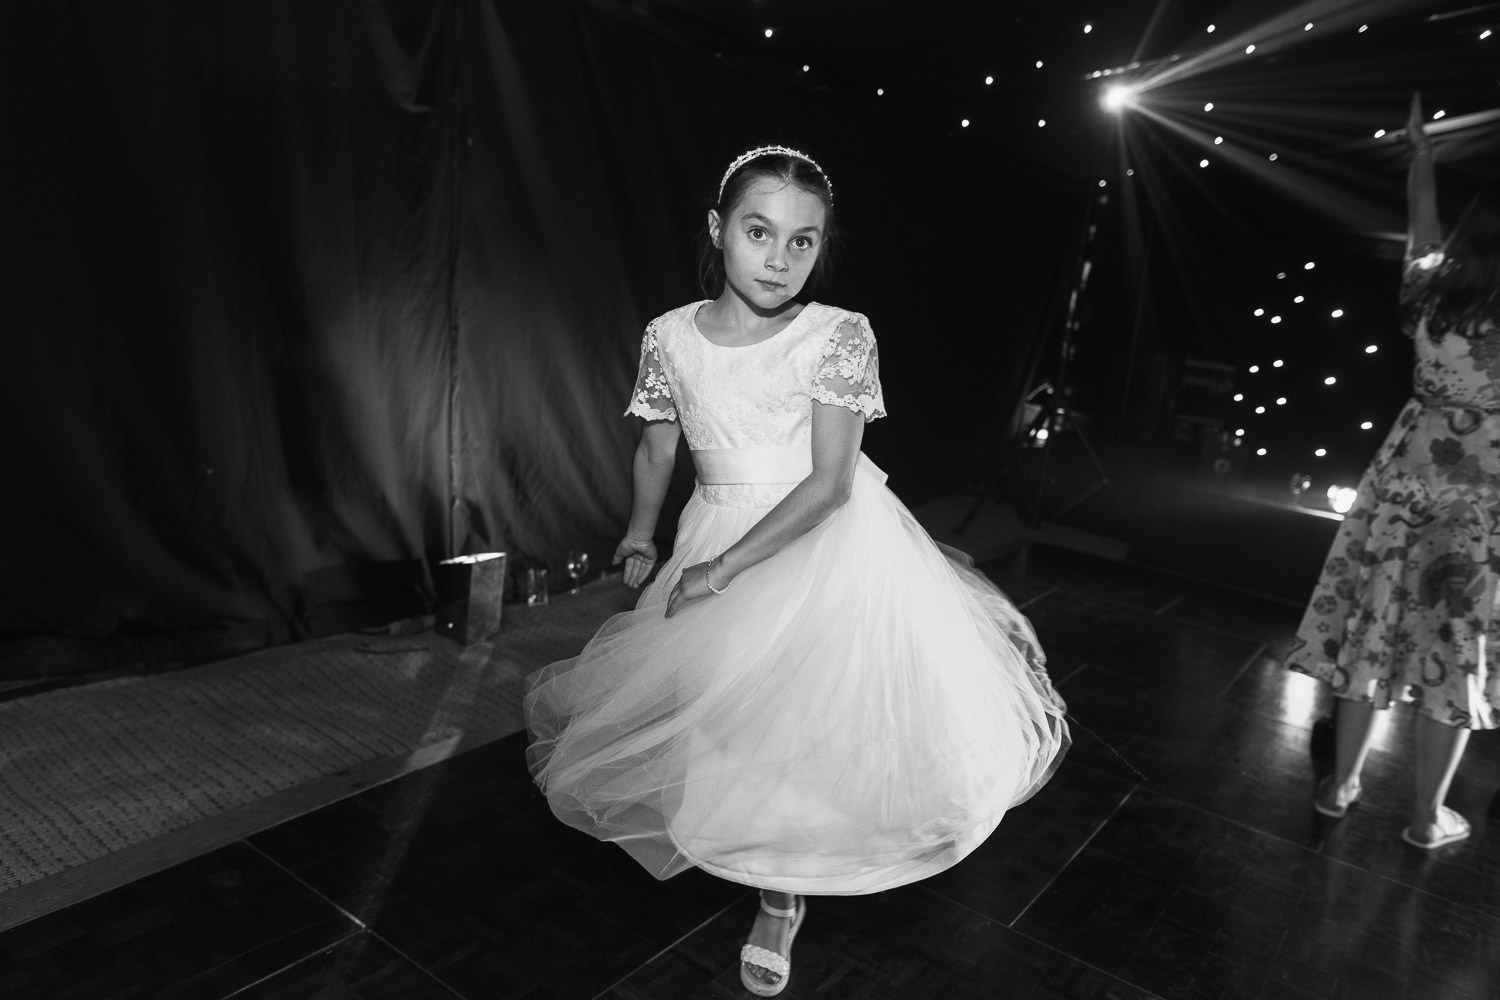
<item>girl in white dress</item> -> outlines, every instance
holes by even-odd
[[[833,189],[822,169],[802,152],[777,146],[753,149],[731,163],[708,221],[707,259],[718,297],[680,307],[652,321],[645,330],[638,381],[627,413],[646,420],[634,461],[633,514],[614,558],[632,588],[645,583],[658,559],[653,537],[682,435],[691,449],[698,485],[682,514],[671,557],[631,611],[608,620],[579,657],[550,665],[531,677],[525,702],[531,772],[561,821],[623,848],[659,879],[691,867],[761,890],[761,906],[740,959],[743,985],[761,997],[780,993],[789,978],[791,942],[807,913],[804,895],[869,893],[913,882],[953,866],[983,841],[1010,807],[1028,798],[1051,776],[1069,742],[1063,703],[1052,687],[1031,627],[1011,603],[958,552],[940,550],[884,484],[885,475],[859,451],[865,422],[885,414],[875,340],[866,316],[796,298],[823,262],[833,223]]]

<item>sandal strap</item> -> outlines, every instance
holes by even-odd
[[[768,903],[763,895],[760,898],[760,908],[768,914],[774,917],[784,919],[793,919],[797,915],[798,909],[795,897],[792,908],[782,908],[773,906]]]
[[[791,968],[789,959],[775,952],[747,943],[741,948],[740,961],[746,964],[763,968],[783,977],[787,976]]]

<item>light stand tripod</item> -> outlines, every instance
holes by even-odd
[[[1029,447],[1041,451],[1040,465],[1030,490],[1023,490],[1015,497],[1018,512],[1029,529],[1043,528],[1098,493],[1106,490],[1129,532],[1129,519],[1104,467],[1080,423],[1071,417],[1068,402],[1072,391],[1068,380],[1075,351],[1075,337],[1079,327],[1079,307],[1093,267],[1088,255],[1096,234],[1095,205],[1108,203],[1103,194],[1090,199],[1073,271],[1077,276],[1069,295],[1060,340],[1056,377],[1050,382],[1042,382],[1021,400],[1022,413],[1044,391],[1047,398],[1008,449],[994,480],[980,494],[952,533],[961,535],[988,501],[1001,492],[1000,480],[1010,475]],[[1048,483],[1052,455],[1066,430],[1082,447],[1097,478],[1078,495],[1054,509],[1044,511],[1042,506]],[[1030,367],[1028,381],[1036,374],[1037,362],[1045,354],[1048,340],[1044,338]]]

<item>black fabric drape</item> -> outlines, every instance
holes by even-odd
[[[1042,319],[996,294],[996,284],[1051,281],[1053,250],[1071,237],[1029,223],[1047,204],[995,164],[860,103],[718,53],[622,4],[507,0],[358,0],[240,4],[129,0],[109,5],[62,2],[6,11],[4,31],[18,90],[37,97],[12,108],[7,172],[18,262],[0,412],[7,429],[0,528],[0,678],[201,658],[416,614],[430,606],[430,565],[446,555],[499,548],[555,563],[580,544],[605,561],[628,512],[633,423],[622,418],[644,322],[697,294],[694,239],[723,163],[750,144],[779,141],[815,151],[835,179],[848,237],[834,283],[817,297],[869,313],[881,338],[893,418],[870,428],[866,447],[908,499],[919,499],[983,469],[1015,400],[1018,360]]]

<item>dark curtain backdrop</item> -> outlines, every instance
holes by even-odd
[[[629,510],[629,462],[638,426],[620,417],[632,383],[641,329],[651,316],[697,296],[695,239],[723,165],[746,145],[779,141],[814,151],[834,178],[846,238],[832,283],[816,296],[869,313],[882,344],[891,418],[871,426],[866,448],[910,503],[989,474],[1014,410],[1027,355],[1067,283],[1076,183],[965,145],[943,129],[841,96],[736,55],[682,23],[603,0],[344,0],[330,3],[131,0],[110,4],[61,1],[7,8],[2,24],[11,102],[6,160],[11,252],[1,416],[5,421],[0,560],[0,678],[198,659],[418,614],[430,607],[432,563],[451,554],[497,549],[558,564],[565,549],[584,545],[603,563]]]

